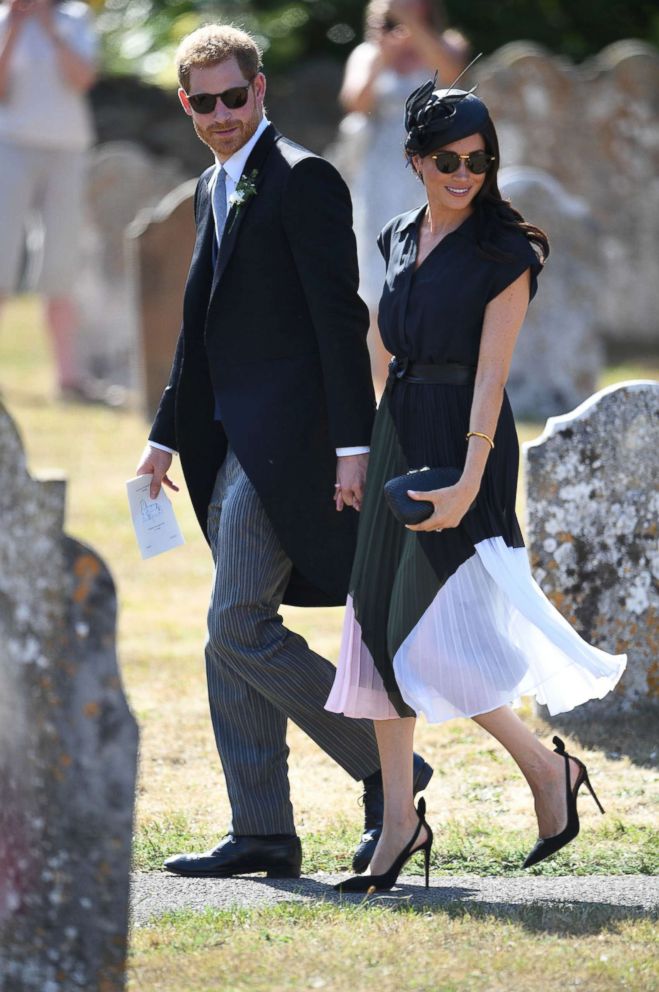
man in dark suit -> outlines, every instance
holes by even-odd
[[[365,782],[366,830],[355,856],[356,871],[366,868],[381,828],[382,786],[372,724],[331,714],[323,708],[333,680],[333,667],[281,623],[279,604],[338,605],[345,601],[358,520],[357,514],[362,496],[375,403],[365,340],[369,316],[357,293],[358,278],[349,193],[337,172],[328,163],[280,135],[264,116],[265,79],[257,46],[249,35],[230,26],[210,25],[185,38],[177,54],[181,102],[199,137],[213,150],[217,163],[201,176],[195,193],[196,242],[184,296],[183,323],[172,370],[137,473],[153,473],[152,496],[164,484],[176,489],[166,473],[177,450],[196,514],[212,549],[215,565],[206,658],[211,716],[232,810],[230,834],[212,851],[170,858],[165,867],[182,874],[223,876],[262,870],[279,877],[298,877],[302,854],[288,794],[286,726],[290,717],[354,778]],[[426,785],[433,770],[416,757],[416,786]]]

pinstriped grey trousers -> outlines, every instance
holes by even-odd
[[[291,719],[355,779],[363,779],[380,767],[372,722],[347,718],[324,710],[334,677],[334,666],[310,649],[304,638],[286,629],[278,612],[292,568],[255,490],[230,448],[217,476],[208,514],[209,535],[215,567],[208,621],[206,664],[211,715],[216,742],[225,776],[232,813],[231,830],[238,835],[259,835],[295,832],[288,777],[287,719]]]

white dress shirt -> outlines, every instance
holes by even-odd
[[[215,184],[220,170],[223,166],[226,174],[227,213],[230,205],[230,197],[235,191],[237,185],[244,171],[248,159],[256,144],[264,131],[269,125],[268,119],[264,116],[251,138],[223,164],[216,158],[215,169],[208,182],[208,189],[212,200]]]
[[[269,120],[264,116],[251,138],[225,162],[221,163],[216,157],[215,169],[208,182],[208,188],[211,198],[220,169],[224,167],[226,174],[226,184],[227,206],[229,210],[230,199],[244,171],[248,158],[261,135],[269,125]],[[370,452],[369,446],[336,448],[336,452],[339,457]],[[174,450],[164,445],[150,441],[151,447],[177,454]]]

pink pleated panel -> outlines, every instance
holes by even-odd
[[[390,702],[381,678],[375,666],[371,655],[362,640],[362,631],[354,613],[352,597],[349,596],[346,604],[341,649],[336,675],[333,686],[325,706],[327,710],[351,717],[374,719],[390,719],[397,718],[398,714]]]

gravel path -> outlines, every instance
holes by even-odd
[[[444,907],[479,910],[514,919],[531,915],[540,923],[544,915],[549,919],[559,910],[563,921],[568,913],[583,922],[598,925],[609,920],[648,916],[656,919],[659,905],[659,878],[646,876],[517,877],[511,878],[465,876],[437,877],[431,880],[431,889],[425,890],[418,876],[402,876],[395,891],[370,898],[393,908],[406,904],[430,909]],[[137,872],[132,876],[132,920],[134,926],[142,926],[165,912],[184,910],[262,908],[285,902],[349,901],[360,902],[364,896],[339,896],[331,886],[342,876],[319,874],[296,880],[269,880],[262,876],[222,879],[190,879],[163,872]]]

